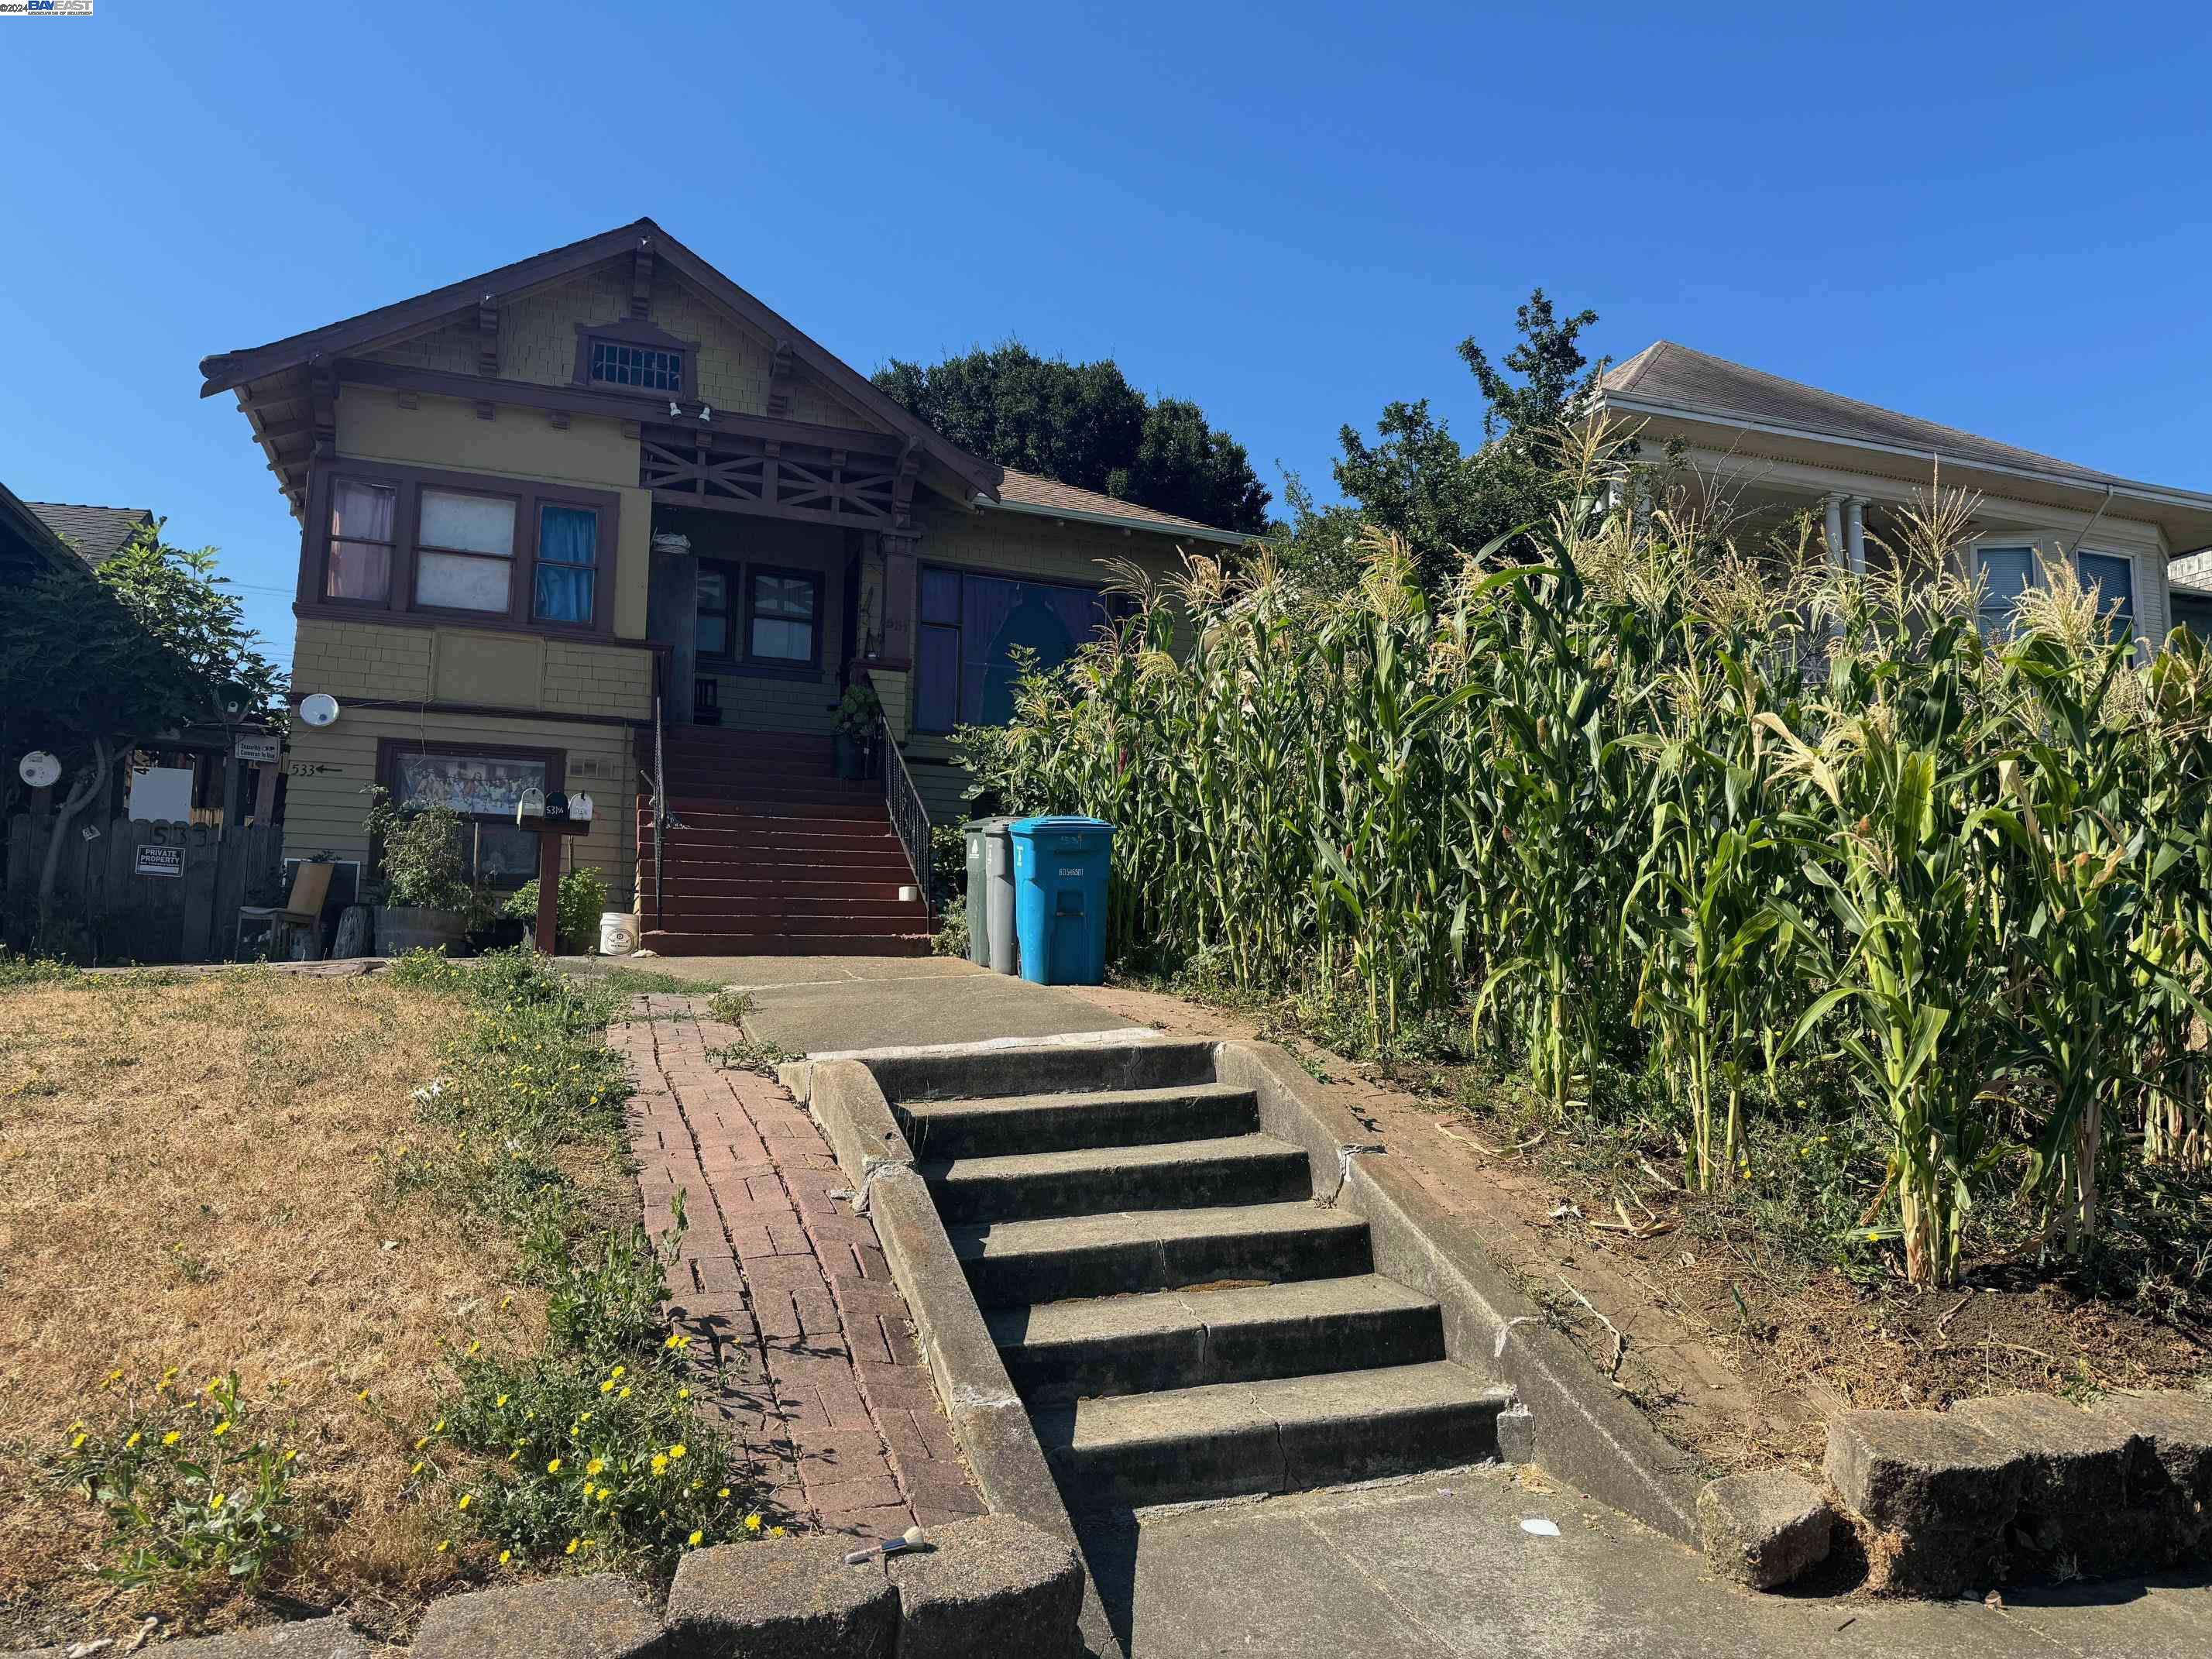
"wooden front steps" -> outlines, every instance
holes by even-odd
[[[915,878],[886,811],[880,783],[836,778],[828,738],[685,726],[667,734],[663,763],[672,821],[662,825],[660,857],[654,857],[653,798],[640,794],[638,836],[642,946],[665,955],[927,955],[930,948],[927,907],[898,896]]]

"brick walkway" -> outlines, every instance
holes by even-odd
[[[646,1014],[611,1029],[608,1041],[629,1060],[639,1082],[629,1115],[647,1224],[658,1238],[671,1230],[670,1200],[684,1190],[689,1231],[672,1278],[673,1315],[696,1334],[695,1353],[710,1343],[719,1376],[704,1410],[747,1449],[779,1509],[801,1524],[873,1539],[983,1512],[914,1339],[905,1303],[888,1273],[872,1222],[830,1194],[848,1184],[807,1114],[775,1082],[715,1065],[708,1054],[739,1038],[738,1029],[699,1017],[702,999],[658,994],[639,1000]]]

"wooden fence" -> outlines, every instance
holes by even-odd
[[[228,832],[204,824],[113,819],[87,836],[88,818],[78,817],[66,830],[54,890],[52,947],[100,962],[180,963],[231,959],[236,953],[239,910],[251,891],[269,886],[279,871],[283,830],[275,825],[255,824]],[[9,824],[7,904],[11,932],[25,932],[35,923],[38,886],[54,817],[17,815]]]

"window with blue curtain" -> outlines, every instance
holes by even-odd
[[[2076,554],[2077,573],[2084,586],[2097,589],[2099,614],[2106,619],[2111,638],[2116,641],[2133,636],[2135,616],[2132,560],[2123,556],[2084,552]]]
[[[591,509],[544,504],[541,508],[534,585],[533,615],[539,621],[589,625],[594,618],[599,514]]]
[[[920,732],[949,732],[959,724],[1004,724],[1012,718],[1015,690],[1024,662],[1048,671],[1066,663],[1112,617],[1106,597],[1094,589],[924,568],[921,578],[913,724]]]

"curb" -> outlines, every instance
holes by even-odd
[[[939,1395],[982,1497],[994,1514],[1017,1517],[1067,1547],[1082,1572],[1079,1629],[1098,1659],[1121,1659],[1121,1653],[1075,1530],[1024,1406],[1011,1382],[932,1199],[870,1063],[872,1055],[806,1061],[809,1109],[876,1224],[879,1244],[908,1307]],[[929,1059],[973,1054],[988,1070],[1060,1049],[1095,1075],[1098,1045],[947,1044],[928,1052]],[[1164,1052],[1164,1045],[1136,1044],[1124,1071]],[[887,1055],[888,1063],[920,1054],[905,1049]]]

